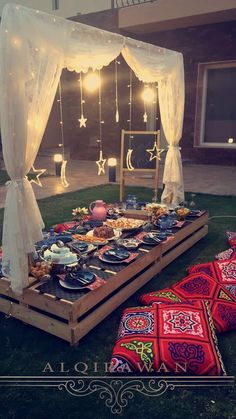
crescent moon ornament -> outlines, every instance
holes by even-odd
[[[134,170],[134,168],[132,164],[132,157],[133,149],[131,149],[129,148],[127,152],[126,159],[126,165],[128,170],[130,171]]]
[[[61,167],[61,178],[62,186],[66,188],[70,185],[69,184],[66,179],[66,169],[67,161],[65,160],[63,160]]]

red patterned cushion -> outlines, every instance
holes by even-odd
[[[214,278],[216,278],[216,274],[214,266],[214,262],[206,262],[208,263],[203,263],[194,265],[189,267],[187,270],[189,274],[191,274],[201,272],[206,274]]]
[[[110,372],[115,373],[133,372],[137,371],[141,373],[153,372],[163,374],[172,373],[170,374],[218,375],[225,374],[223,363],[217,345],[217,341],[209,309],[208,304],[200,301],[195,302],[166,304],[155,304],[151,307],[141,307],[131,308],[124,310],[119,329],[118,335],[118,339],[113,350],[113,354],[111,362]]]
[[[236,232],[226,232],[226,236],[229,244],[231,246],[229,247],[235,248],[236,246]]]
[[[155,302],[164,302],[166,303],[173,302],[177,303],[182,301],[183,299],[178,295],[170,288],[166,288],[161,290],[152,292],[142,295],[139,299],[142,305],[143,304],[148,306]]]
[[[221,252],[216,255],[215,254],[215,259],[220,260],[228,260],[233,258],[234,260],[236,257],[236,253],[235,249],[231,248],[227,249],[226,250]]]
[[[173,303],[173,298],[182,302],[190,300],[204,300],[209,301],[213,319],[217,333],[232,330],[236,330],[236,298],[234,294],[236,291],[236,286],[227,284],[228,289],[217,281],[204,273],[195,273],[186,277],[169,288],[159,291],[149,293],[141,296],[140,300],[142,304],[149,304],[163,302],[163,298],[160,298],[164,290],[165,298],[165,302]],[[226,317],[226,312],[228,313]]]
[[[226,284],[236,284],[236,260],[231,259],[228,261],[218,261],[214,262],[214,265],[217,277],[219,281],[220,282],[225,285]]]

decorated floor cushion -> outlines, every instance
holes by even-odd
[[[209,262],[205,263],[202,263],[190,266],[189,268],[188,266],[187,272],[190,274],[197,273],[201,272],[206,274],[212,277],[213,278],[217,278],[217,276],[214,265],[214,262]]]
[[[236,232],[226,232],[226,236],[229,244],[231,246],[229,247],[236,248]]]
[[[191,266],[188,270],[189,274],[202,273],[206,274],[222,284],[233,296],[235,296],[236,276],[236,260],[233,256],[230,260],[222,260],[200,264],[195,265]]]
[[[152,292],[145,294],[140,297],[139,298],[140,303],[148,306],[155,302],[158,303],[164,302],[166,303],[173,302],[177,303],[182,301],[185,300],[178,295],[170,288],[166,288],[164,289]]]
[[[229,248],[215,255],[215,259],[220,260],[228,260],[232,258],[236,259],[236,250],[232,248]]]
[[[219,333],[231,330],[236,330],[236,297],[231,293],[235,293],[235,289],[228,289],[211,277],[203,273],[195,273],[186,277],[172,286],[168,289],[153,292],[145,294],[140,297],[140,302],[143,304],[161,303],[162,301],[160,297],[165,292],[165,302],[173,303],[173,298],[177,299],[181,302],[192,300],[196,300],[209,301],[211,312],[212,310],[212,317],[216,328],[216,332]]]
[[[149,373],[189,375],[226,375],[225,370],[217,344],[217,339],[215,335],[213,323],[207,302],[195,301],[196,302],[164,304],[155,304],[151,307],[137,307],[124,310],[119,329],[117,342],[114,346],[110,369],[110,373],[132,373],[137,372],[145,374]]]

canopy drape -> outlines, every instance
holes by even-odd
[[[35,160],[45,130],[56,92],[62,69],[66,68],[71,71],[86,72],[90,69],[100,69],[110,63],[121,53],[138,78],[146,83],[155,82],[159,84],[160,109],[164,131],[169,145],[164,176],[165,189],[163,196],[176,204],[183,199],[183,187],[181,158],[178,145],[182,132],[184,105],[184,78],[182,54],[102,30],[13,4],[7,4],[3,11],[0,32],[0,76],[1,90],[0,101],[2,142],[5,165],[10,178],[7,187],[7,193],[4,216],[3,237],[3,274],[10,278],[13,291],[20,293],[28,283],[28,254],[34,251],[34,243],[42,238],[43,221],[30,183],[26,177]]]

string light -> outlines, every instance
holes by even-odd
[[[134,170],[134,168],[132,164],[132,155],[133,151],[132,144],[132,140],[133,136],[131,135],[132,125],[132,71],[130,68],[130,79],[128,87],[129,87],[129,119],[126,121],[129,122],[129,132],[130,130],[129,136],[129,140],[127,153],[126,158],[126,165],[128,170],[130,171]]]
[[[61,138],[61,142],[62,156],[63,158],[61,166],[61,180],[63,187],[67,188],[69,185],[68,181],[66,179],[66,170],[67,160],[65,160],[65,156],[64,137],[64,133],[63,114],[62,98],[61,87],[61,83],[59,80],[59,100],[58,100],[60,108],[60,120]]]
[[[120,63],[119,61],[115,60],[115,102],[116,110],[115,119],[118,124],[119,120],[119,111],[118,94],[118,70],[117,65],[121,64]]]
[[[99,156],[99,160],[96,161],[96,163],[98,167],[98,175],[101,175],[101,173],[105,174],[105,167],[106,159],[103,158],[102,141],[102,125],[104,122],[102,119],[102,107],[101,88],[101,76],[100,69],[98,73],[99,81],[99,88],[98,92],[99,102],[99,137],[98,142],[100,147]]]
[[[86,124],[87,118],[84,117],[83,108],[83,106],[85,102],[83,99],[83,86],[82,73],[80,73],[80,80],[79,78],[80,86],[80,98],[81,112],[81,116],[78,120],[80,124],[80,128],[82,127],[86,127]]]

